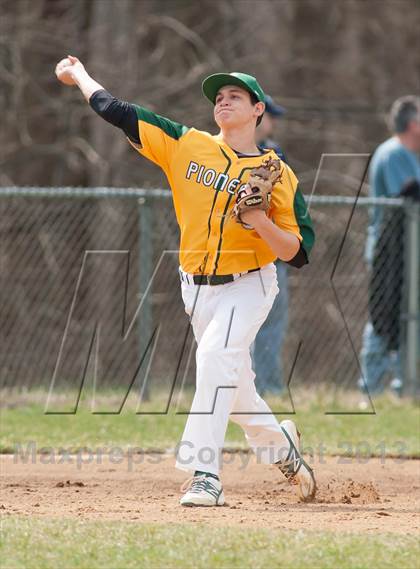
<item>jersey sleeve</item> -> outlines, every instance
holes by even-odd
[[[129,141],[139,153],[159,166],[166,172],[168,172],[171,160],[178,147],[180,140],[188,131],[188,127],[157,114],[140,106],[134,105],[137,116],[139,139],[138,144],[129,139]]]
[[[297,236],[301,245],[300,250],[298,254],[299,258],[295,264],[293,260],[289,263],[295,266],[302,266],[302,254],[308,263],[310,253],[314,244],[315,236],[313,225],[304,197],[298,185],[298,181],[292,170],[286,165],[284,165],[284,171],[279,185],[275,187],[272,196],[272,208],[270,217],[277,226],[282,229]]]
[[[89,103],[93,110],[102,118],[111,124],[121,129],[131,141],[139,144],[137,115],[134,105],[116,98],[110,94],[106,89],[99,89],[92,94],[89,100]]]

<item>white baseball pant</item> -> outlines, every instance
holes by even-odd
[[[216,286],[181,283],[182,295],[186,312],[191,318],[194,335],[197,342],[196,363],[197,370],[195,394],[182,438],[178,448],[176,467],[183,470],[197,470],[218,474],[220,470],[222,450],[229,418],[241,426],[248,442],[261,462],[269,464],[286,458],[289,446],[277,420],[266,403],[256,392],[254,381],[255,377],[251,363],[250,348],[259,329],[268,315],[278,291],[275,265],[271,263],[258,271],[246,274],[232,282]]]

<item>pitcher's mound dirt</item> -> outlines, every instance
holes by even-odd
[[[77,464],[76,457],[68,457],[62,465],[57,455],[53,464],[50,457],[37,455],[35,463],[16,462],[12,456],[1,456],[1,481],[0,510],[2,515],[15,515],[125,520],[159,523],[202,522],[214,525],[236,525],[274,528],[372,532],[419,533],[420,460],[372,459],[362,461],[330,456],[314,466],[319,488],[316,502],[308,504],[299,502],[294,487],[288,484],[276,467],[256,464],[254,455],[237,454],[227,456],[222,475],[227,504],[217,508],[183,508],[179,505],[180,487],[189,475],[174,469],[174,457],[169,455],[145,455],[136,458],[140,463],[130,465],[126,458],[112,461],[110,456],[102,456],[99,464],[97,458]]]

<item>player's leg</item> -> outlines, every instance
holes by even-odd
[[[267,464],[275,463],[285,457],[287,446],[287,442],[281,429],[279,423],[268,405],[264,400],[257,392],[254,382],[255,374],[252,369],[250,361],[247,361],[242,368],[240,381],[235,396],[232,407],[230,418],[231,420],[241,426],[244,431],[245,437],[249,445],[255,453],[258,461]]]
[[[258,273],[251,273],[227,285],[206,288],[205,304],[212,314],[204,326],[198,326],[196,337],[198,341],[197,354],[197,381],[196,390],[178,453],[177,467],[182,469],[208,473],[217,476],[220,468],[220,456],[223,446],[227,425],[244,359],[249,357],[250,344],[270,309],[277,290],[274,265]],[[200,321],[197,314],[192,317],[194,331]]]
[[[233,404],[230,419],[240,425],[243,429],[247,440],[256,455],[258,462],[269,464],[277,464],[281,470],[291,482],[297,485],[298,494],[303,501],[312,499],[316,491],[316,484],[312,470],[300,454],[300,438],[295,425],[292,421],[288,420],[279,423],[267,404],[257,393],[254,383],[255,374],[253,373],[250,356],[244,363],[238,387]]]
[[[189,455],[190,447],[197,445],[197,441],[189,434],[195,430],[199,433],[199,427],[194,427],[194,420],[190,420],[191,411],[187,423],[190,429],[185,429],[182,439],[178,447],[177,460],[177,467],[186,470],[193,470],[194,474],[182,488],[185,493],[181,499],[181,504],[185,506],[212,506],[224,504],[224,497],[222,485],[215,470],[211,471],[206,464],[196,463],[192,466],[191,461],[194,457]],[[213,288],[207,285],[198,286],[191,283],[183,282],[181,286],[182,296],[186,312],[190,318],[196,342],[199,346],[206,329],[211,321],[214,311],[214,305],[216,297]],[[201,453],[202,462],[204,463],[206,458],[204,446]],[[198,405],[193,402],[193,407]]]
[[[205,470],[215,474],[219,473],[219,455],[223,446],[226,429],[244,359],[249,357],[250,343],[267,314],[278,288],[271,288],[269,295],[260,290],[261,286],[257,279],[250,274],[230,284],[217,287],[201,287],[206,289],[201,301],[211,314],[211,318],[203,318],[200,314],[200,300],[195,307],[195,312],[192,317],[193,326],[198,345],[196,355],[197,374],[195,394],[182,439],[183,447],[179,454],[177,466],[186,470]],[[207,447],[213,451],[205,459],[202,449]],[[243,281],[252,277],[252,282],[246,285]]]

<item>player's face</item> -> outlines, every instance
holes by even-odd
[[[220,89],[216,97],[214,109],[214,117],[217,124],[220,128],[228,128],[244,126],[253,123],[254,125],[259,114],[258,110],[262,104],[258,103],[253,106],[249,93],[239,87],[233,86],[225,86]]]

